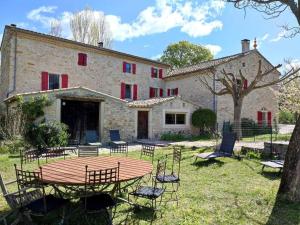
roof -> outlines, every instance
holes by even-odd
[[[224,63],[231,61],[231,60],[239,58],[249,54],[253,52],[258,50],[251,50],[243,53],[240,53],[224,57],[216,59],[205,61],[199,63],[194,65],[176,69],[170,71],[164,78],[172,77],[180,75],[188,74],[196,72],[199,72],[211,69],[216,66],[221,64]]]
[[[6,24],[5,29],[3,36],[7,30],[17,31],[18,32],[35,36],[46,39],[51,39],[57,41],[63,42],[79,46],[99,51],[99,53],[110,53],[117,56],[122,57],[129,58],[132,60],[138,60],[146,62],[153,64],[159,65],[163,67],[168,68],[170,67],[170,65],[154,60],[142,57],[129,54],[121,52],[106,48],[83,43],[68,39],[54,36],[47,34],[42,33],[24,29],[17,27],[7,25]],[[1,45],[2,47],[2,42]]]
[[[152,106],[163,103],[170,101],[177,98],[177,96],[172,96],[170,97],[164,97],[154,98],[143,100],[138,100],[130,102],[128,104],[129,107],[144,108],[152,107]]]
[[[77,87],[64,88],[51,90],[42,91],[28,92],[16,94],[9,97],[4,100],[4,102],[9,102],[13,101],[18,98],[16,97],[23,96],[27,96],[41,94],[52,94],[50,93],[58,94],[61,96],[64,96],[59,94],[74,90],[83,90],[100,96],[105,98],[106,97],[126,103],[127,101],[110,95],[87,88],[85,87],[79,86]]]

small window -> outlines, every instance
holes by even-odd
[[[131,73],[131,64],[130,63],[126,63],[126,73]]]
[[[171,89],[171,96],[175,96],[176,94],[176,89]]]
[[[78,65],[85,66],[87,65],[87,54],[83,53],[78,53]]]
[[[168,125],[185,125],[186,123],[186,114],[182,113],[166,113],[165,116],[165,124]]]
[[[159,97],[159,88],[154,88],[154,97]]]
[[[245,62],[243,62],[242,65],[244,68],[246,66]]]
[[[157,68],[153,68],[153,78],[158,78],[158,69]]]
[[[127,84],[125,86],[125,98],[128,99],[132,99],[131,89],[131,85]]]
[[[49,74],[49,90],[58,89],[60,88],[59,81],[59,75],[55,74]]]

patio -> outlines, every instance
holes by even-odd
[[[245,159],[241,161],[229,158],[222,158],[212,161],[204,161],[200,160],[193,165],[195,152],[186,147],[183,152],[181,172],[181,184],[179,190],[179,206],[173,203],[169,203],[162,207],[162,218],[159,217],[154,219],[153,224],[267,224],[299,224],[300,220],[299,214],[300,204],[289,204],[275,199],[280,177],[278,175],[276,170],[266,168],[264,173],[261,175],[261,166],[258,160],[249,160]],[[125,220],[130,224],[150,224],[152,216],[150,212],[143,210],[135,213],[128,204],[123,204],[117,208],[117,213],[113,223],[117,224]],[[13,167],[13,163],[20,163],[20,158],[3,154],[0,158],[0,168],[5,180],[15,179]],[[161,148],[156,150],[155,157],[155,161],[166,153],[172,153],[171,148]],[[83,224],[82,215],[78,214],[72,216],[71,224]],[[140,155],[140,151],[129,151],[128,157],[138,159]],[[7,211],[8,207],[1,196],[0,201],[1,213]],[[25,165],[26,169],[33,169],[37,168],[37,162],[33,162]],[[90,220],[90,224],[98,224],[102,217],[94,217]],[[51,159],[50,162],[59,160],[63,159]],[[41,164],[45,163],[45,160],[41,160]]]

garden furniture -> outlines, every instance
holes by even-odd
[[[125,153],[127,157],[128,153],[128,143],[124,141],[121,140],[120,134],[119,130],[110,130],[110,156],[113,153]]]
[[[93,157],[99,156],[99,150],[97,146],[79,146],[78,151],[78,157],[91,157],[95,156]]]
[[[152,164],[154,159],[155,145],[147,144],[143,143],[142,146],[141,151],[140,158],[142,158],[142,156],[146,156],[151,158]]]
[[[263,171],[265,167],[269,167],[279,169],[279,172],[281,172],[283,168],[284,164],[284,160],[272,160],[268,161],[264,161],[260,163],[264,166],[262,166],[262,171]]]
[[[119,181],[119,177],[120,163],[118,162],[114,167],[110,168],[103,169],[97,170],[89,170],[87,164],[85,167],[86,170],[85,175],[85,181],[84,196],[80,198],[83,203],[86,214],[94,213],[98,213],[104,210],[108,224],[112,224],[112,220],[113,218],[110,214],[108,210],[112,210],[113,207],[116,208],[116,201],[111,195],[107,193],[102,191],[98,192],[92,191],[92,194],[89,188],[92,186],[97,186],[106,185],[112,183],[116,183]]]
[[[198,158],[207,159],[213,159],[221,157],[232,157],[234,152],[233,153],[235,143],[236,141],[236,137],[235,133],[224,133],[223,136],[221,144],[219,149],[218,149],[214,152],[198,153],[200,154],[195,155],[195,162],[196,162]]]
[[[27,171],[17,168],[15,163],[15,169],[18,189],[19,199],[19,204],[23,210],[28,210],[30,215],[40,216],[44,216],[53,211],[62,208],[63,212],[61,220],[61,223],[64,223],[64,210],[65,206],[69,203],[69,200],[58,197],[51,194],[46,194],[45,188],[45,184],[43,180],[43,174],[41,166],[38,171]],[[22,197],[23,195],[24,188],[27,190],[33,190],[38,193],[38,197],[29,200]],[[31,216],[27,218],[31,221]]]

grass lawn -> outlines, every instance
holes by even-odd
[[[267,173],[261,174],[261,166],[258,161],[245,159],[241,161],[229,158],[223,158],[211,162],[200,160],[194,165],[194,156],[195,152],[185,149],[183,154],[181,179],[181,183],[178,194],[180,199],[178,208],[175,203],[170,203],[161,209],[162,214],[162,218],[158,217],[154,219],[153,224],[184,224],[188,225],[197,224],[276,224],[281,225],[296,224],[300,224],[300,204],[291,204],[276,200],[276,195],[280,180],[275,170],[270,169],[266,169]],[[118,209],[116,224],[127,216],[128,224],[149,224],[151,217],[149,212],[127,213],[132,211],[127,204],[122,204]],[[19,163],[19,158],[9,157],[7,154],[0,156],[0,170],[5,179],[14,179],[13,163]],[[171,149],[157,149],[156,156],[157,159],[167,153],[171,153]],[[3,198],[0,196],[0,213],[9,210]],[[71,224],[85,224],[80,215],[76,214]],[[37,168],[37,162],[26,165],[27,168]],[[129,157],[139,157],[139,152],[130,152]],[[44,222],[40,224],[51,224]],[[98,222],[89,224],[100,224]]]
[[[263,135],[259,135],[248,137],[244,137],[243,136],[242,141],[248,142],[263,141],[271,141],[271,135],[269,134],[261,134]],[[272,134],[272,141],[289,141],[291,137],[292,134]]]

